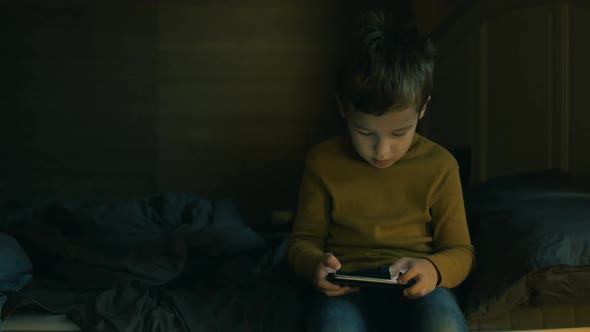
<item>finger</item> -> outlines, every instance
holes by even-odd
[[[417,283],[412,286],[407,288],[403,291],[404,296],[407,298],[412,299],[416,299],[420,298],[424,296],[428,293],[426,287],[420,283]]]
[[[326,266],[331,268],[334,270],[338,270],[341,268],[341,264],[337,258],[331,253],[326,253],[324,256],[323,262]]]
[[[396,279],[399,277],[400,272],[405,273],[407,271],[410,260],[409,258],[403,257],[398,260],[391,265],[390,264],[389,270],[391,277],[391,278]]]
[[[419,273],[418,269],[414,266],[410,264],[407,270],[400,276],[397,279],[399,284],[407,284],[410,280],[414,279],[418,284],[418,277]]]
[[[339,290],[325,290],[324,293],[325,295],[330,296],[340,296],[349,293],[357,292],[360,291],[360,288],[358,287],[342,286]]]
[[[324,290],[337,291],[344,287],[334,284],[324,279],[320,281],[319,280],[317,287]]]

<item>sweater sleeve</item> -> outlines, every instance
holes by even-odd
[[[467,277],[473,266],[475,259],[474,249],[471,242],[466,219],[463,196],[458,168],[455,161],[455,166],[444,176],[433,197],[433,202],[431,208],[432,223],[434,235],[433,239],[435,252],[427,257],[436,267],[440,275],[440,281],[439,286],[451,288],[457,286]]]
[[[311,158],[307,157],[304,169],[301,183],[299,191],[298,205],[288,248],[288,256],[289,264],[296,274],[310,281],[312,280],[315,270],[323,255],[325,250],[325,239],[327,235],[329,224],[329,206],[330,202],[328,193],[320,177],[312,165]]]

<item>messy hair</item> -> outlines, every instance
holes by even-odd
[[[431,93],[433,83],[434,53],[434,46],[429,38],[421,36],[412,22],[403,23],[391,14],[387,15],[380,11],[370,11],[361,16],[359,34],[353,41],[350,51],[351,58],[340,73],[337,89],[338,96],[341,102],[351,106],[353,110],[375,115],[381,115],[390,110],[399,110],[415,106],[419,112]]]

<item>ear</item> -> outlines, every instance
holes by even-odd
[[[342,117],[342,118],[346,118],[346,114],[342,103],[338,94],[335,94],[335,98],[337,103],[338,109],[339,112]]]
[[[419,119],[422,119],[425,114],[425,113],[427,109],[428,104],[431,99],[431,95],[429,95],[421,110],[419,114]]]

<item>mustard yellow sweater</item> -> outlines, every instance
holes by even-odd
[[[336,137],[319,144],[310,150],[306,159],[292,235],[289,242],[288,256],[291,267],[297,274],[311,280],[322,255],[326,252],[332,252],[342,263],[341,271],[349,271],[390,264],[404,256],[425,258],[431,261],[439,271],[441,277],[439,286],[452,288],[461,283],[469,273],[474,263],[474,252],[467,227],[461,186],[457,162],[449,152],[434,142],[416,134],[406,155],[392,166],[384,169],[375,168],[358,157],[347,136]]]

